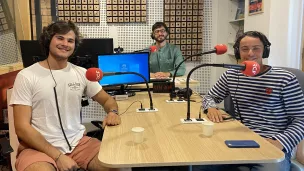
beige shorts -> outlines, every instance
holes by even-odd
[[[100,145],[100,141],[97,139],[86,136],[84,136],[79,142],[78,144],[72,152],[72,153],[65,154],[70,157],[82,168],[87,169],[88,165],[92,159],[96,156],[99,151]],[[27,148],[25,148],[25,149],[19,152],[18,153],[16,161],[15,166],[18,171],[23,171],[30,165],[36,162],[46,162],[50,163],[56,168],[58,167],[57,166],[54,160],[46,154],[33,149]],[[22,148],[21,145],[20,143],[19,148],[19,149]]]

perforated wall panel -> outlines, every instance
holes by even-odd
[[[163,0],[151,0],[147,1],[147,23],[128,23],[106,24],[106,0],[100,0],[100,23],[77,23],[84,38],[110,38],[110,27],[117,27],[117,46],[120,46],[124,48],[124,52],[131,52],[137,50],[143,49],[153,43],[152,39],[150,38],[151,28],[154,23],[158,21],[163,21]],[[14,33],[9,33],[0,35],[0,42],[6,42],[4,43],[0,43],[0,65],[17,62],[20,57],[18,54]],[[212,36],[212,0],[204,0],[203,19],[203,50],[207,50],[212,48],[211,42]],[[198,92],[205,93],[210,89],[210,82],[211,70],[208,66],[195,71],[192,75],[192,78],[199,81],[200,85],[193,89]],[[88,122],[92,120],[101,120],[105,115],[105,113],[100,105],[90,99],[90,105],[83,108],[82,114],[83,118],[83,122]],[[205,63],[211,63],[211,55],[206,55],[201,58],[202,60],[194,63],[195,66]]]
[[[118,43],[116,43],[116,47],[119,46],[124,48],[124,52],[131,52],[137,50],[143,49],[147,47],[153,43],[153,41],[150,37],[151,29],[153,24],[158,21],[163,21],[163,8],[164,0],[151,0],[147,1],[147,23],[124,23],[106,24],[106,0],[101,0],[100,3],[100,23],[79,23],[77,24],[80,28],[82,35],[87,38],[109,38],[110,34],[110,27],[117,27],[117,40],[113,40]],[[207,50],[213,47],[211,45],[212,23],[212,0],[204,0],[203,19],[203,50]],[[106,115],[101,106],[96,102],[90,101],[90,105],[83,108],[83,122],[88,122],[92,120],[101,120]],[[192,74],[192,78],[196,80],[200,81],[200,85],[193,90],[202,93],[206,93],[210,87],[210,68],[203,68],[196,71]],[[204,63],[211,63],[211,55],[207,55],[200,58],[203,60],[195,62],[194,66]]]
[[[212,0],[204,0],[203,15],[203,47],[202,51],[206,51],[213,48],[215,46],[211,45],[212,41],[212,29],[214,29],[212,26],[212,9],[213,11],[212,4]],[[196,90],[194,91],[201,93],[207,93],[208,91],[211,87],[210,83],[211,77],[211,68],[209,67],[204,67],[197,70],[192,74],[192,78],[199,81],[201,85],[193,89]],[[205,55],[201,57],[201,61],[195,62],[195,66],[197,66],[204,63],[211,63],[211,55],[209,54],[210,55]]]
[[[14,33],[11,31],[6,31],[1,33],[0,34],[0,65],[15,63],[19,61],[21,61],[21,57],[17,47],[17,45]]]

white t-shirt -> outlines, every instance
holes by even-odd
[[[38,63],[36,63],[31,66],[20,71],[17,76],[15,81],[11,98],[10,105],[17,104],[32,106],[32,112],[31,125],[44,136],[47,141],[62,152],[65,153],[70,153],[70,151],[63,134],[60,125],[56,105],[54,89],[55,83],[49,70],[43,67]],[[81,123],[80,113],[81,111],[81,100],[83,94],[92,97],[98,93],[102,88],[98,82],[91,82],[86,79],[85,76],[86,69],[77,66],[70,63],[69,62],[66,68],[59,70],[52,70],[52,73],[57,84],[56,89],[59,108],[62,124],[66,135],[73,150],[83,136],[85,128]]]

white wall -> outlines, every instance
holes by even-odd
[[[301,68],[302,66],[302,71],[304,71],[304,12],[303,10],[303,14],[302,27],[302,47],[301,51],[302,57],[302,65]]]
[[[245,20],[244,31],[249,31],[253,30],[263,32],[267,37],[269,33],[270,17],[271,10],[270,12],[271,5],[270,2],[272,0],[264,0],[263,4],[264,6],[264,12],[259,14],[253,15],[248,16],[248,9],[249,1],[247,0],[245,0]],[[282,1],[289,1],[287,0],[279,0]],[[281,17],[283,17],[282,15]]]
[[[214,44],[226,44],[229,38],[229,33],[228,29],[229,23],[226,21],[229,21],[229,16],[228,14],[229,12],[227,7],[229,6],[228,0],[213,0],[214,6],[214,8],[217,8],[217,10],[214,10],[213,18],[216,31],[216,33],[213,37],[214,41],[215,40]],[[213,55],[212,58],[212,62],[215,63],[235,63],[236,61],[230,56],[226,54],[217,56],[218,55]],[[217,68],[213,67],[212,70],[213,75],[211,82],[213,86],[215,83],[222,74],[222,73],[227,70],[223,68]],[[228,50],[229,51],[232,49]]]
[[[264,12],[260,14],[248,16],[248,9],[246,9],[245,24],[244,31],[254,30],[261,31],[268,37],[270,42],[272,43],[270,56],[267,60],[263,60],[270,65],[275,66],[282,66],[296,68],[301,68],[301,42],[302,32],[303,4],[303,0],[264,0]],[[245,6],[248,7],[248,1],[244,1],[246,2]]]
[[[245,0],[245,14],[244,31],[255,30],[263,32],[269,39],[272,44],[271,49],[270,57],[264,60],[264,63],[274,66],[285,66],[289,67],[300,68],[301,52],[301,47],[302,30],[304,31],[302,25],[304,21],[303,16],[304,0],[264,0],[264,12],[259,14],[248,16],[248,7],[249,1]],[[212,37],[214,44],[230,42],[229,37],[229,28],[230,26],[229,21],[231,20],[229,8],[230,0],[212,0],[214,10],[212,17],[215,33]],[[212,55],[212,62],[217,63],[230,63],[228,64],[236,63],[234,57],[225,54],[220,56]],[[220,68],[212,68],[212,76],[210,82],[213,86],[218,79],[226,69]],[[228,45],[228,51],[232,53],[231,45]],[[304,43],[304,35],[302,40]]]

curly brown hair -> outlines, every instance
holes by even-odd
[[[79,30],[79,28],[71,21],[66,21],[60,20],[48,25],[48,26],[43,27],[43,31],[40,36],[39,42],[41,46],[42,51],[42,53],[43,51],[47,58],[49,54],[49,48],[51,40],[55,34],[65,34],[72,30],[75,34],[75,48],[73,53],[73,55],[81,43],[81,36]]]

